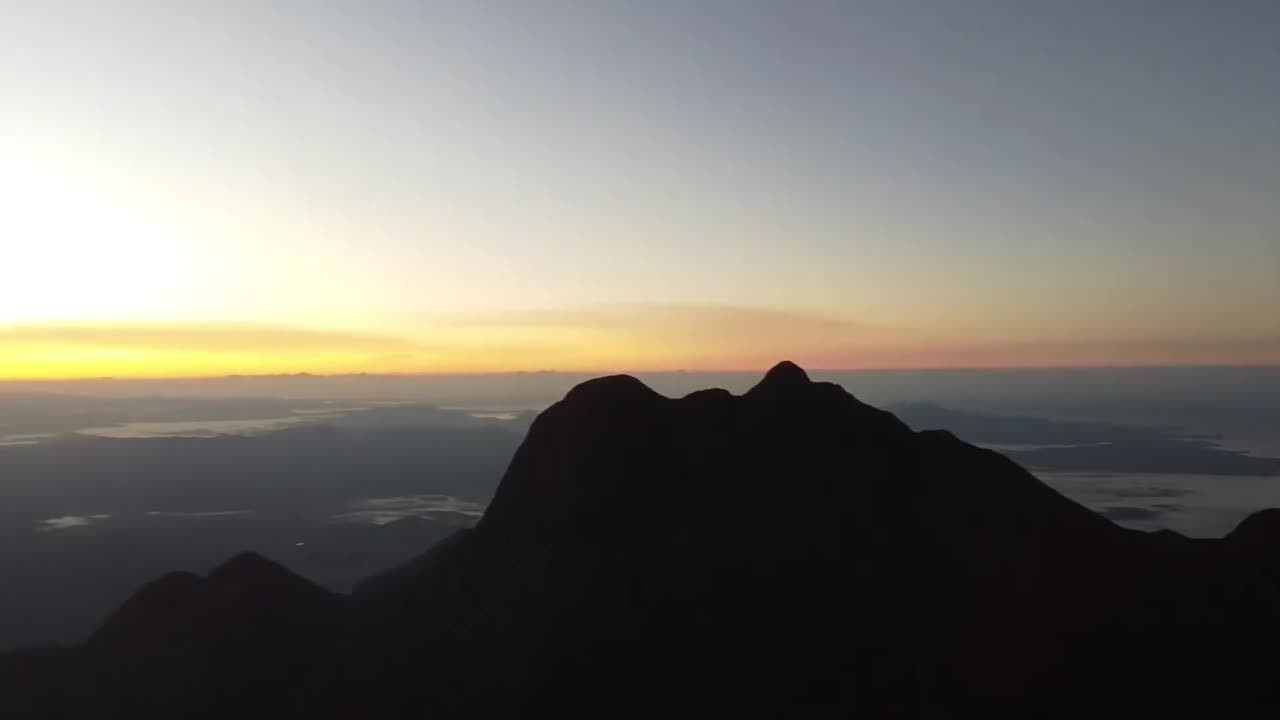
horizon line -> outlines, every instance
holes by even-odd
[[[599,377],[614,375],[752,375],[765,373],[772,365],[760,368],[746,369],[699,369],[677,368],[651,369],[568,369],[468,371],[379,372],[315,373],[304,371],[285,373],[151,376],[85,376],[58,378],[0,378],[0,385],[112,382],[180,382],[273,379],[315,380],[360,378],[373,379],[468,378],[540,375],[588,376]],[[1280,363],[1145,363],[1123,364],[949,366],[931,366],[807,367],[801,363],[795,363],[808,373],[909,372],[967,372],[1082,370],[1257,369],[1280,369]]]

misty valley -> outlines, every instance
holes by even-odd
[[[425,401],[422,391],[406,388],[372,397],[215,397],[0,394],[0,573],[9,580],[0,596],[0,648],[79,643],[142,583],[175,568],[204,574],[231,555],[248,549],[273,559],[325,588],[345,593],[373,573],[402,563],[480,517],[536,413],[554,400],[544,378],[534,378],[538,389],[455,390],[452,403],[472,401],[481,409],[443,408]],[[955,407],[917,400],[886,403],[885,407],[914,429],[947,429],[967,441],[999,451],[1035,472],[1051,486],[1122,525],[1148,530],[1169,529],[1204,538],[1224,535],[1249,513],[1280,499],[1280,458],[1222,447],[1220,435],[1167,423],[1114,421],[1114,411],[1092,410],[1101,420],[1069,419],[1052,391],[1040,400],[1056,418],[1028,414],[1025,409],[977,410],[999,399],[957,395],[961,382],[933,389]],[[882,394],[911,397],[867,373],[851,379]],[[1271,419],[1249,409],[1254,428],[1266,437]],[[738,377],[709,377],[731,386],[742,382]],[[665,378],[667,384],[705,378]],[[1104,409],[1111,396],[1094,398]]]

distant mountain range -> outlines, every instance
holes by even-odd
[[[712,389],[669,400],[627,375],[583,382],[535,419],[482,520],[407,564],[369,579],[349,595],[330,593],[259,555],[238,555],[204,577],[175,572],[143,587],[81,648],[12,654],[0,661],[0,710],[8,717],[210,718],[237,717],[864,717],[875,718],[1245,716],[1280,709],[1280,510],[1259,511],[1220,541],[1127,530],[1058,494],[1007,458],[940,431],[915,432],[897,418],[783,362],[743,396]]]
[[[1256,456],[1251,453],[1220,448],[1220,436],[1189,433],[1177,427],[1055,420],[1040,417],[959,411],[925,403],[890,406],[897,417],[916,429],[948,429],[967,441],[997,449],[1023,466],[1043,471],[1258,476],[1280,476],[1280,458]]]

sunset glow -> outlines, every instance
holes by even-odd
[[[301,17],[258,3],[112,3],[112,10],[57,0],[16,8],[0,30],[0,158],[0,379],[294,373],[447,373],[541,369],[759,369],[784,356],[821,368],[1280,364],[1280,209],[1274,128],[1280,125],[1279,89],[1251,53],[1275,38],[1243,36],[1225,50],[1135,24],[1130,34],[1073,37],[1073,56],[1050,64],[1033,49],[1060,41],[1061,26],[1035,19],[977,42],[957,19],[885,6],[855,22],[815,9],[797,13],[782,38],[768,13],[721,18],[710,8],[531,9],[522,3],[430,10],[414,3],[328,4]],[[1003,42],[996,56],[1026,61],[993,63],[980,49]],[[919,62],[918,47],[956,61]]]

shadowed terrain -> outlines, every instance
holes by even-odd
[[[1129,530],[1061,496],[1008,459],[939,431],[914,432],[892,415],[861,403],[836,385],[812,382],[797,366],[783,362],[743,396],[712,389],[669,400],[627,375],[584,382],[539,416],[514,456],[483,519],[405,565],[368,579],[348,595],[331,593],[258,556],[237,556],[204,577],[174,573],[143,587],[80,649],[11,655],[0,664],[0,687],[10,706],[31,717],[214,717],[274,714],[278,717],[647,717],[680,713],[706,717],[1101,717],[1196,711],[1228,716],[1277,705],[1280,518],[1276,510],[1256,513],[1221,541]]]

